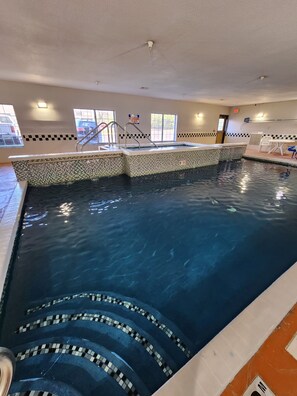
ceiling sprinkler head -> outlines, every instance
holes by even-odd
[[[154,44],[154,41],[150,40],[148,40],[147,43],[149,50],[151,50]]]

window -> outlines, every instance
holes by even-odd
[[[11,105],[0,104],[0,147],[18,147],[23,146],[23,142],[20,130],[15,113],[13,106]]]
[[[228,115],[220,115],[218,123],[217,131],[220,132],[225,132],[228,120]]]
[[[175,141],[176,137],[176,133],[177,117],[176,115],[166,114],[151,114],[151,139],[154,141]]]
[[[219,118],[218,125],[218,126],[217,130],[219,131],[223,131],[225,122],[225,119],[223,118]]]
[[[77,132],[78,139],[82,138],[89,132],[102,122],[108,123],[115,120],[115,111],[103,110],[79,109],[74,109],[74,114]],[[98,134],[95,138],[90,141],[89,144],[108,143],[108,133],[106,128],[102,133]],[[113,136],[113,141],[115,141],[117,137]],[[114,134],[114,127],[111,132]]]

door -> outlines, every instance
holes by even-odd
[[[227,115],[220,115],[219,118],[217,130],[216,141],[216,143],[224,143],[224,139],[227,128],[228,120],[229,116]]]

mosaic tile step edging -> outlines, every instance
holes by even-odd
[[[180,349],[187,357],[191,357],[192,354],[189,348],[173,330],[167,325],[161,321],[157,317],[159,313],[153,313],[152,309],[148,310],[148,308],[145,309],[136,304],[129,301],[123,297],[115,297],[111,295],[99,293],[80,293],[66,296],[51,300],[47,302],[28,309],[27,308],[26,315],[29,315],[36,312],[41,311],[47,308],[52,307],[58,304],[68,302],[77,299],[86,298],[93,302],[103,302],[116,305],[121,306],[144,317],[153,324],[169,338]],[[184,335],[181,337],[184,339]]]
[[[106,151],[103,153],[94,152],[84,155],[80,153],[68,153],[56,155],[40,156],[27,156],[27,158],[16,157],[10,157],[18,180],[27,180],[30,185],[37,186],[56,184],[103,177],[117,176],[122,174],[126,174],[131,177],[189,169],[217,164],[220,161],[240,159],[245,151],[246,144],[235,144],[217,145],[205,145],[205,147],[195,147],[187,150],[181,149],[159,153],[153,152],[140,152],[135,155],[119,152],[115,153]]]

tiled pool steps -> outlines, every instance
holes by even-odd
[[[150,395],[157,389],[192,357],[193,346],[177,327],[153,308],[139,301],[110,293],[89,292],[63,296],[36,304],[28,309],[10,341],[10,346],[15,354],[17,362],[15,377],[9,395],[31,395],[31,393],[21,393],[30,391],[35,396],[34,391],[44,392],[37,395],[91,395],[95,394],[114,395]],[[76,393],[66,392],[73,388]],[[54,387],[57,382],[62,385]],[[32,381],[38,377],[38,381]]]

